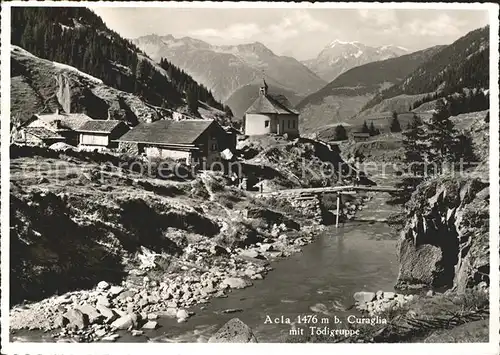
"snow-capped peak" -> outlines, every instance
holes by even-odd
[[[333,48],[335,46],[338,44],[343,45],[349,44],[350,45],[355,45],[359,43],[360,42],[355,41],[347,42],[349,41],[344,41],[337,39],[336,39],[330,43],[329,46]]]
[[[392,48],[401,50],[402,51],[410,51],[406,48],[401,46],[395,46],[391,44],[387,45],[384,45],[379,47],[380,50],[387,50]]]

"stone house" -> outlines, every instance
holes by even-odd
[[[82,113],[61,113],[56,109],[56,113],[38,114],[33,115],[24,129],[29,128],[44,128],[60,136],[64,137],[64,141],[68,144],[75,146],[77,146],[79,142],[79,135],[77,131],[79,128],[87,122],[93,119]]]
[[[260,88],[258,97],[247,110],[245,113],[245,135],[258,135],[271,134],[299,136],[299,115],[298,111],[294,110],[286,97],[282,95],[277,96],[268,94],[268,87],[264,79],[263,84]]]
[[[231,147],[231,143],[225,130],[214,120],[189,119],[180,121],[168,120],[161,120],[150,123],[142,123],[132,129],[117,140],[120,144],[120,148],[127,149],[147,156],[151,158],[168,158],[176,160],[184,160],[186,164],[197,163],[206,163],[207,167],[212,164],[221,160],[221,152]]]
[[[79,147],[86,149],[98,149],[117,148],[119,144],[115,141],[126,133],[129,129],[127,125],[123,121],[117,120],[89,120],[79,127],[76,131],[79,135]]]
[[[16,139],[17,144],[18,143],[29,145],[44,146],[47,147],[55,143],[60,142],[64,142],[66,138],[56,133],[43,127],[27,127],[21,131],[21,135]]]

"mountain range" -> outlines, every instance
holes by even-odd
[[[431,48],[402,56],[366,64],[350,69],[318,91],[304,98],[297,106],[301,113],[301,130],[305,132],[323,126],[347,121],[361,110],[378,92],[399,82],[423,63],[444,47],[437,46]]]
[[[200,40],[188,37],[176,38],[171,35],[159,36],[154,34],[133,39],[132,42],[140,48],[152,58],[158,62],[161,58],[165,58],[188,73],[198,82],[211,89],[216,99],[225,101],[239,88],[265,76],[267,82],[272,85],[304,95],[309,94],[321,88],[326,82],[297,60],[286,56],[278,56],[260,42],[237,45],[216,46]]]
[[[368,102],[364,108],[365,110],[373,107],[385,100],[402,95],[414,95],[435,92],[441,97],[465,88],[489,88],[489,26],[473,30],[449,45],[445,47],[429,60],[424,62],[420,66],[410,73],[397,84],[385,90]]]
[[[470,32],[449,45],[432,47],[424,50],[383,61],[372,62],[349,70],[315,93],[303,99],[297,106],[301,114],[300,128],[303,133],[324,131],[339,123],[355,126],[359,126],[365,121],[371,121],[378,125],[387,126],[394,111],[398,113],[403,125],[416,111],[422,118],[431,115],[435,105],[431,100],[464,90],[473,89],[486,90],[489,86],[489,27],[487,26]]]
[[[324,80],[330,82],[336,78],[341,74],[352,68],[368,63],[396,57],[409,53],[408,49],[402,47],[390,45],[381,46],[377,47],[369,46],[359,42],[350,42],[342,41],[337,39],[328,44],[318,55],[316,58],[304,61],[302,62]]]

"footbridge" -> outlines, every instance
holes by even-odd
[[[315,188],[308,188],[288,189],[269,192],[262,192],[257,194],[257,197],[278,196],[284,196],[282,195],[291,196],[295,196],[299,197],[303,196],[318,195],[329,193],[346,194],[351,194],[355,193],[359,191],[376,192],[380,192],[393,193],[401,192],[404,190],[390,186],[376,186],[354,185],[345,185],[343,186],[335,186]]]
[[[289,189],[266,192],[261,192],[255,195],[263,198],[276,196],[297,199],[306,199],[316,197],[325,194],[337,194],[336,209],[336,228],[339,224],[340,210],[340,206],[342,202],[342,195],[352,195],[358,192],[368,192],[391,193],[396,193],[401,192],[404,190],[390,186],[384,186],[348,185],[341,186],[335,186],[312,188],[307,188]]]

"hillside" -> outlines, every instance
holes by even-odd
[[[167,71],[141,51],[136,46],[105,26],[101,18],[87,8],[72,7],[68,8],[47,7],[43,8],[27,7],[29,8],[14,7],[12,11],[12,44],[19,46],[36,56],[53,62],[62,63],[101,80],[104,85],[139,97],[145,102],[155,106],[174,109],[184,105],[185,90],[189,89],[199,94],[199,99],[211,99],[210,105],[222,107],[221,103],[216,103],[208,92],[192,79],[179,71],[173,70]],[[47,85],[35,83],[34,85]]]
[[[261,84],[261,80],[255,80],[251,83],[241,87],[231,94],[231,96],[226,100],[225,104],[230,107],[233,113],[236,118],[242,118],[245,112],[257,98],[259,94],[259,89]],[[296,105],[302,98],[301,96],[290,90],[271,84],[269,86],[269,93],[272,95],[285,95],[292,105]]]
[[[165,36],[149,35],[134,39],[133,43],[143,50],[155,60],[166,59],[188,73],[197,81],[211,90],[217,99],[224,101],[237,89],[251,82],[257,78],[261,78],[263,70],[265,70],[266,78],[270,83],[274,81],[277,85],[300,94],[307,94],[315,91],[324,85],[325,81],[321,79],[304,65],[293,58],[284,56],[278,56],[262,44],[258,42],[233,46],[216,46],[190,37],[176,38],[170,35]]]
[[[341,74],[352,68],[368,63],[396,57],[403,55],[408,54],[408,49],[391,45],[375,47],[369,46],[359,42],[346,42],[337,39],[328,44],[318,55],[316,58],[302,62],[321,78],[329,82],[335,79]]]
[[[96,119],[104,119],[108,117],[108,111],[112,118],[126,121],[136,125],[139,121],[156,120],[170,112],[148,104],[135,95],[106,85],[99,79],[80,71],[73,67],[37,57],[17,46],[11,46],[11,124],[16,125],[30,119],[33,114],[43,112],[54,112],[59,109],[69,112],[82,112]]]
[[[318,91],[302,100],[297,106],[301,113],[301,128],[305,133],[327,125],[347,121],[359,111],[368,102],[375,96],[377,92],[397,83],[423,63],[441,50],[443,46],[436,46],[420,51],[399,57],[366,64],[349,70]]]
[[[365,109],[373,107],[384,100],[400,95],[416,95],[437,91],[444,96],[454,92],[460,91],[464,88],[489,88],[489,26],[487,26],[470,32],[450,45],[444,48],[429,60],[422,64],[396,85],[383,91],[365,105]]]

